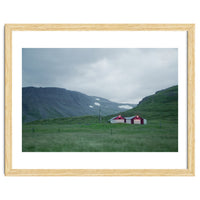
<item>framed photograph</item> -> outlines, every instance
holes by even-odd
[[[5,176],[12,176],[195,176],[195,135],[194,130],[195,116],[194,112],[195,72],[195,24],[189,24],[5,24]]]

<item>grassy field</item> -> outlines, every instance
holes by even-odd
[[[104,122],[100,123],[74,124],[68,124],[58,123],[55,119],[54,123],[41,123],[23,124],[22,151],[25,152],[178,152],[178,130],[177,123],[173,123],[164,121],[152,121],[145,125],[116,124],[111,124]]]

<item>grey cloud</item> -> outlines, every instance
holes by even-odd
[[[22,53],[22,61],[23,87],[28,86],[53,87],[59,87],[82,92],[86,94],[106,98],[118,102],[137,103],[142,98],[153,93],[158,90],[178,84],[178,49],[174,48],[165,48],[161,49],[147,48],[149,49],[142,48],[113,48],[94,48],[88,49],[84,48],[64,49],[42,49],[44,48],[36,49],[23,48]]]

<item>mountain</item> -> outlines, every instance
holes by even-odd
[[[137,106],[132,109],[128,110],[124,112],[120,112],[121,115],[126,117],[131,116],[137,115],[137,114],[146,119],[147,119],[148,123],[148,125],[151,121],[152,120],[156,121],[155,120],[159,122],[160,120],[169,121],[174,123],[177,124],[178,120],[178,86],[174,86],[169,88],[158,91],[154,94],[146,97],[141,100]],[[63,118],[65,117],[54,119],[46,120],[42,120],[31,122],[31,124],[74,124],[81,123],[79,124],[90,123],[99,123],[99,121],[97,117],[93,116],[88,116],[80,117],[82,116],[78,117],[71,117]],[[114,114],[105,116],[102,118],[102,122],[108,122],[108,120],[115,116],[119,114],[119,113]]]
[[[172,120],[176,122],[178,121],[178,86],[174,86],[169,88],[158,91],[154,94],[146,97],[142,99],[136,107],[122,113],[120,113],[124,116],[133,116],[138,114],[139,115],[147,120],[158,119]]]
[[[102,116],[108,115],[116,113],[122,112],[133,107],[137,105],[133,104],[124,104],[112,102],[104,98],[92,96],[87,95],[79,92],[67,90],[66,89],[50,87],[47,88],[25,87],[22,90],[22,118],[23,122],[28,122],[36,120],[45,119],[57,118],[68,117],[80,116],[93,115],[99,115],[99,111]]]

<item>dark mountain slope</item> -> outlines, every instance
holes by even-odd
[[[59,88],[43,88],[27,87],[22,89],[22,108],[23,122],[28,122],[36,120],[45,119],[65,117],[81,116],[90,115],[98,115],[101,107],[101,115],[107,115],[124,111],[127,109],[117,107],[124,104],[115,103],[103,98],[91,96],[86,95],[82,93],[68,90]],[[130,104],[125,105],[136,106],[131,104]]]

